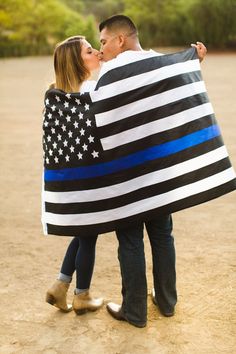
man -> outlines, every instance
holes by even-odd
[[[119,243],[118,254],[122,279],[122,290],[123,300],[122,305],[111,303],[107,303],[107,310],[116,320],[124,320],[137,327],[145,327],[147,319],[147,287],[143,235],[144,222],[140,222],[128,227],[117,230],[116,233]],[[146,229],[151,245],[153,265],[153,274],[154,288],[152,292],[152,299],[155,304],[163,315],[169,317],[174,315],[175,307],[177,301],[174,239],[172,235],[172,219],[171,215],[161,215],[152,220],[145,222]],[[116,63],[125,62],[128,56],[137,56],[137,60],[141,57],[149,56],[151,51],[143,51],[139,42],[137,30],[134,24],[128,17],[121,15],[116,15],[102,22],[99,27],[100,33],[101,51],[105,62],[112,60],[112,61],[103,65],[114,67]],[[206,53],[206,47],[201,43],[197,41],[197,45],[191,45],[197,48],[200,60],[202,60]],[[102,75],[102,69],[100,75]]]

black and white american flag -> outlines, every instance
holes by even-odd
[[[215,118],[212,106],[209,101],[201,74],[199,61],[194,47],[182,52],[159,56],[154,53],[146,57],[134,57],[115,67],[104,70],[97,84],[96,90],[89,93],[67,93],[53,89],[46,92],[43,128],[44,166],[44,176],[42,196],[42,221],[45,234],[78,236],[108,232],[135,222],[152,219],[159,214],[172,213],[210,200],[235,190],[236,186],[235,172],[232,167]]]

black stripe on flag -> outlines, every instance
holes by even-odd
[[[188,185],[189,183],[193,183],[202,179],[213,175],[216,173],[223,171],[231,166],[230,162],[228,158],[223,159],[207,166],[164,182],[158,183],[154,185],[148,186],[114,198],[100,200],[98,201],[88,202],[60,204],[50,203],[46,202],[45,204],[46,212],[49,212],[59,214],[79,214],[97,212],[105,210],[110,210],[124,206],[137,201],[152,197],[152,196],[161,194],[180,187],[183,185]]]
[[[190,48],[184,51],[172,54],[167,54],[163,56],[156,56],[149,58],[145,58],[145,65],[143,65],[143,60],[138,60],[134,62],[110,70],[101,77],[98,82],[96,88],[97,89],[102,86],[105,86],[112,83],[120,80],[120,78],[125,79],[135,75],[137,75],[170,65],[174,64],[177,62],[184,62],[188,60],[198,59],[197,51]]]
[[[125,155],[136,152],[143,148],[147,148],[156,145],[156,141],[159,144],[157,145],[166,143],[179,138],[186,135],[186,131],[188,134],[196,132],[202,129],[210,127],[216,123],[214,115],[209,115],[182,125],[175,128],[171,129],[155,134],[150,135],[144,138],[127,143],[112,149],[112,153],[115,158],[118,158]],[[104,162],[110,159],[111,153],[104,151]],[[185,133],[183,136],[183,131]]]
[[[104,99],[94,102],[93,110],[94,114],[96,114],[114,109],[144,98],[153,96],[182,86],[196,82],[202,81],[202,77],[200,71],[196,71],[190,73],[177,75],[163,80],[159,81],[157,86],[157,82],[137,88],[133,90]]]
[[[171,213],[197,205],[211,200],[231,192],[236,189],[236,181],[235,179],[229,182],[228,182],[204,192],[196,194],[191,196],[149,211],[119,220],[117,220],[110,222],[96,224],[83,226],[62,226],[47,224],[48,232],[50,234],[60,235],[79,236],[83,235],[88,236],[93,234],[109,232],[112,230],[116,230],[123,227],[128,227],[134,225],[138,222],[142,221],[144,222],[150,220],[154,218],[158,215],[165,215]]]
[[[113,122],[101,127],[98,127],[98,131],[100,138],[104,138],[104,137],[119,133],[120,132],[143,125],[143,124],[159,120],[164,118],[181,112],[185,110],[193,108],[205,103],[209,102],[208,95],[204,92],[205,93],[198,94],[170,103],[166,105],[149,110],[132,116],[129,116],[127,120],[126,118],[121,121]]]

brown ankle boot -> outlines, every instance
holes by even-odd
[[[72,310],[72,305],[67,305],[66,296],[67,298],[67,292],[70,285],[70,283],[63,282],[59,280],[56,280],[56,281],[48,291],[47,290],[46,297],[46,301],[50,304],[55,306],[64,312],[68,312]]]
[[[89,291],[85,291],[85,292],[79,294],[75,294],[74,296],[73,303],[73,308],[77,315],[79,315],[83,314],[88,311],[94,311],[100,308],[103,304],[103,299],[101,298],[92,298],[89,293]]]

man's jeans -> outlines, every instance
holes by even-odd
[[[145,323],[147,319],[147,285],[143,237],[143,223],[137,223],[131,227],[120,229],[116,232],[119,243],[118,254],[120,265],[122,280],[122,294],[123,296],[122,311],[127,320],[134,323]],[[169,313],[174,311],[174,307],[177,301],[176,285],[175,256],[174,240],[172,234],[172,220],[171,215],[159,216],[152,220],[145,223],[152,250],[153,266],[153,277],[157,303],[162,313]]]

